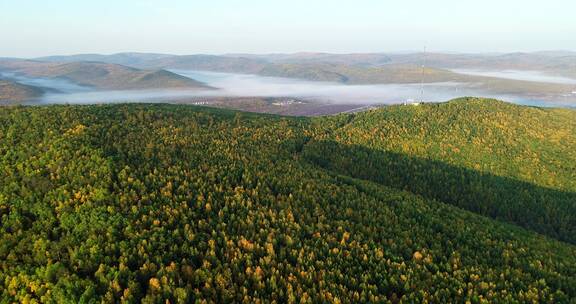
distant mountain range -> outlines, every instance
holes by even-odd
[[[47,62],[80,62],[87,61],[117,64],[138,68],[151,69],[157,69],[172,68],[198,70],[244,73],[256,73],[269,63],[265,60],[248,58],[210,55],[184,55],[182,56],[172,55],[137,53],[119,53],[121,54],[105,55],[92,54],[63,56],[54,56],[38,58],[35,60]]]
[[[244,71],[254,70],[268,64],[334,64],[364,66],[378,66],[390,64],[412,64],[421,65],[425,59],[427,66],[438,68],[466,67],[473,68],[553,69],[561,65],[573,66],[576,62],[576,52],[568,51],[543,51],[527,53],[480,54],[438,53],[433,52],[427,53],[418,52],[408,53],[377,53],[343,54],[317,53],[312,52],[288,54],[238,54],[216,55],[180,55],[137,53],[121,53],[109,55],[90,54],[63,56],[53,56],[37,58],[37,60],[59,62],[95,61],[119,64],[143,68],[148,67],[155,67],[168,68],[172,65],[182,66],[186,64],[195,68],[205,67],[209,69]]]
[[[537,70],[560,76],[576,77],[576,52],[566,51],[544,51],[529,53],[482,54],[420,53],[377,53],[355,54],[305,53],[283,54],[268,54],[260,55],[248,54],[208,55],[180,55],[133,53],[123,53],[108,55],[91,54],[66,56],[56,56],[36,58],[41,61],[59,62],[95,61],[118,64],[140,68],[171,68],[256,74],[262,75],[299,78],[311,80],[362,83],[385,83],[391,80],[386,75],[397,71],[398,66],[403,66],[404,71],[411,67],[416,74],[422,64],[435,69],[469,68],[473,69],[524,70]],[[416,82],[421,81],[420,77],[406,80]],[[357,77],[361,73],[366,77]]]

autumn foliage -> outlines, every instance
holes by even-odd
[[[568,303],[576,297],[576,246],[559,240],[571,241],[575,213],[559,213],[554,210],[573,210],[575,204],[551,193],[574,194],[574,112],[520,107],[492,101],[464,100],[441,105],[401,106],[358,114],[316,118],[291,118],[171,105],[131,105],[16,107],[0,110],[0,296],[3,302],[32,302],[221,303],[234,302],[257,303],[357,303],[361,302],[408,303],[504,303],[525,302]],[[464,196],[439,196],[421,177],[404,171],[406,163],[421,171],[443,168],[466,168],[453,171],[473,181],[479,173],[502,177],[511,185],[518,181],[531,194],[528,184],[539,187],[548,203],[539,210],[524,208],[502,196],[509,207],[497,208],[495,215],[470,207],[487,203]],[[551,216],[531,226],[507,217],[506,210],[535,217]],[[547,233],[551,222],[564,223],[556,233]],[[434,174],[451,186],[455,175]],[[390,182],[377,169],[387,169],[396,184]],[[475,193],[471,183],[464,188],[466,195]],[[369,173],[352,169],[351,160]],[[536,207],[528,194],[525,206]],[[398,161],[384,167],[379,160]],[[426,165],[431,160],[447,165]]]

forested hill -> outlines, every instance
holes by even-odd
[[[489,303],[532,302],[569,303],[576,297],[575,194],[574,176],[576,127],[575,111],[521,107],[490,100],[465,99],[448,103],[417,106],[394,106],[365,113],[318,118],[292,118],[174,105],[121,105],[9,107],[0,112],[0,293],[5,302],[113,302],[182,303],[206,300],[210,302],[390,302],[454,302]]]
[[[339,173],[370,180],[389,186],[407,190],[505,221],[511,222],[565,241],[576,243],[576,157],[576,111],[518,106],[495,100],[479,99],[460,99],[448,103],[417,106],[396,106],[350,116],[346,125],[317,138],[307,146],[306,156],[314,162]]]

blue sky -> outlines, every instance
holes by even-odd
[[[300,0],[285,1],[241,0],[215,0],[203,1],[187,0],[101,0],[97,1],[77,0],[0,0],[0,56],[29,57],[59,54],[92,53],[110,53],[130,51],[184,54],[207,53],[266,53],[316,51],[343,53],[350,52],[375,52],[421,50],[425,45],[432,51],[472,52],[556,50],[576,50],[576,0],[478,0],[394,1],[358,0],[354,1]]]

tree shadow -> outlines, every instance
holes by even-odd
[[[429,159],[414,157],[394,152],[375,150],[356,145],[344,145],[333,141],[310,141],[303,150],[304,159],[334,173],[371,181],[390,187],[409,191],[429,199],[433,199],[502,221],[518,225],[525,228],[576,245],[576,193],[557,190],[543,187],[511,178],[498,176]]]

